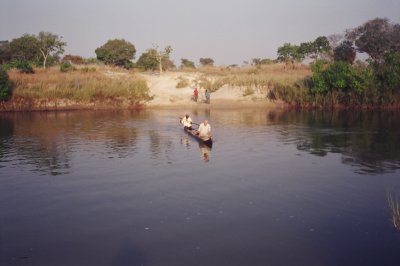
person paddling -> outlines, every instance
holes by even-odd
[[[192,120],[188,114],[186,114],[185,117],[184,116],[181,120],[182,125],[183,123],[184,129],[186,129],[192,130]]]

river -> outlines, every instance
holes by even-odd
[[[259,108],[234,110],[223,109],[187,110],[87,111],[13,113],[0,113],[0,265],[303,265],[398,265],[400,261],[400,233],[394,229],[387,199],[388,194],[400,196],[400,116],[395,112],[340,112],[267,110]],[[201,145],[181,129],[178,118],[188,112],[196,123],[209,119],[215,141],[212,149]]]

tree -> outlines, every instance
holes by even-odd
[[[350,41],[346,40],[344,41],[334,49],[334,53],[333,56],[335,61],[341,61],[346,62],[350,64],[353,64],[354,61],[356,56],[356,51],[354,47],[353,48],[353,43]]]
[[[390,52],[400,52],[400,24],[391,24],[388,19],[377,18],[372,20],[368,21],[362,25],[354,29],[347,31],[346,36],[347,40],[354,42],[358,52],[365,52],[370,56],[372,60],[376,62],[380,62],[383,60],[385,53]]]
[[[155,70],[159,67],[158,54],[157,50],[156,50],[153,48],[149,49],[148,48],[147,52],[142,53],[137,62],[137,66],[146,70]]]
[[[9,78],[7,72],[1,68],[0,69],[0,101],[7,100],[9,97],[10,93],[10,89]]]
[[[283,46],[279,47],[278,48],[277,52],[278,56],[277,61],[286,63],[287,64],[291,63],[294,68],[294,66],[295,61],[299,62],[303,60],[305,56],[305,48],[297,45],[293,45],[289,43],[285,43]]]
[[[210,58],[200,58],[199,61],[202,66],[213,66],[214,64],[214,60]]]
[[[162,70],[166,70],[175,67],[175,66],[171,60],[169,59],[169,55],[168,51],[161,52],[156,50],[155,48],[150,48],[144,53],[140,56],[137,62],[137,66],[146,70],[155,70],[158,68],[161,75],[162,71]],[[172,52],[172,47],[171,50]]]
[[[3,64],[11,60],[12,56],[10,47],[10,43],[7,41],[0,41],[0,64]]]
[[[333,34],[327,37],[329,42],[329,44],[332,50],[333,49],[334,49],[342,43],[344,38],[344,34]]]
[[[313,44],[315,59],[318,59],[322,54],[327,53],[331,50],[330,44],[328,38],[324,36],[319,36],[314,40]]]
[[[64,51],[64,47],[66,46],[66,42],[61,41],[62,38],[55,34],[53,34],[49,32],[40,32],[37,38],[38,42],[38,48],[43,58],[43,68],[46,68],[46,63],[49,56],[50,55],[56,57],[60,56]]]
[[[328,53],[331,49],[328,38],[324,36],[321,36],[316,38],[313,42],[309,42],[301,43],[299,48],[298,49],[298,54],[302,56],[304,58],[303,59],[307,56],[314,60],[316,60],[320,58],[323,54]]]
[[[13,39],[10,43],[10,48],[13,60],[14,59],[34,62],[39,62],[40,54],[39,48],[39,44],[37,39],[34,35],[24,34],[24,35],[18,38]]]
[[[194,68],[195,68],[195,66],[194,62],[187,59],[182,58],[181,61],[181,67]]]
[[[134,59],[136,51],[135,46],[129,42],[128,42],[123,39],[112,39],[114,40],[109,40],[102,46],[96,49],[95,52],[98,60],[102,61],[107,64],[111,64],[119,66],[124,66],[130,63]]]
[[[169,45],[164,48],[164,50],[158,50],[158,45],[156,45],[154,49],[157,53],[157,59],[159,66],[159,72],[161,76],[163,69],[163,65],[165,65],[164,69],[170,68],[175,66],[174,65],[172,61],[171,61],[169,57],[173,50],[171,46]]]
[[[85,63],[85,61],[81,56],[68,54],[63,57],[62,61],[69,62],[73,64],[77,64],[80,65]]]

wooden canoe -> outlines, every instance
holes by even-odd
[[[212,137],[206,140],[205,140],[199,137],[198,132],[197,130],[193,129],[184,128],[185,133],[186,132],[198,141],[199,143],[204,144],[211,148],[213,143]]]

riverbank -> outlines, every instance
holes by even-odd
[[[56,67],[45,69],[36,69],[34,74],[22,74],[15,70],[8,71],[13,90],[11,100],[0,102],[0,111],[78,110],[119,109],[160,108],[226,108],[269,107],[273,108],[285,106],[282,101],[268,99],[267,94],[273,85],[274,80],[284,80],[292,75],[286,71],[277,73],[277,67],[271,68],[260,74],[256,68],[231,70],[227,69],[202,69],[202,71],[178,71],[159,74],[135,72],[113,67],[99,66],[78,68],[74,71],[63,73]],[[199,98],[197,102],[192,101],[193,90],[196,85],[199,89]],[[206,105],[204,95],[207,88],[211,93],[211,103]]]

